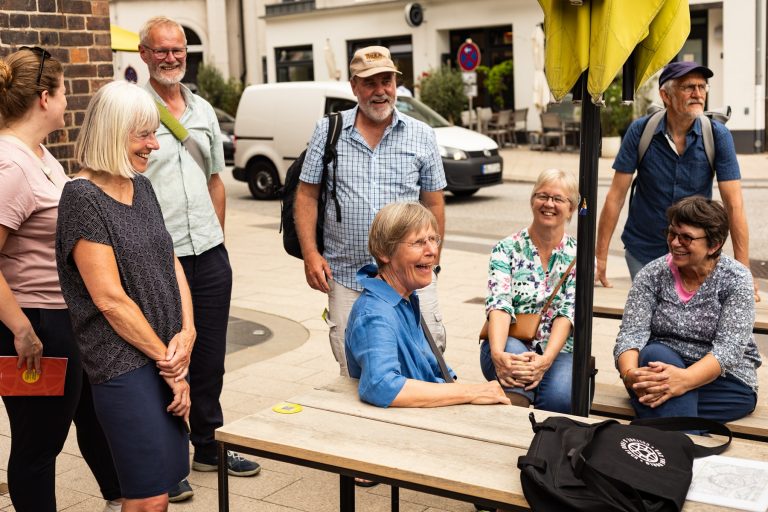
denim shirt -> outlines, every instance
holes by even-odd
[[[685,151],[680,156],[672,148],[666,134],[666,115],[658,125],[644,158],[638,167],[638,144],[648,117],[633,121],[623,139],[621,147],[613,166],[616,172],[634,173],[637,168],[636,188],[634,196],[630,201],[629,211],[622,238],[625,247],[636,259],[645,264],[669,252],[664,232],[667,227],[666,210],[673,204],[683,198],[696,195],[712,198],[713,176],[703,144],[701,121],[696,119],[687,134]],[[723,124],[713,120],[712,125],[715,153],[714,165],[716,178],[719,182],[741,179],[740,171],[731,134]]]
[[[364,401],[380,407],[388,407],[401,391],[407,379],[439,383],[444,383],[437,360],[431,350],[419,323],[419,304],[417,294],[413,292],[407,300],[403,298],[387,283],[376,277],[378,270],[375,265],[366,265],[357,272],[357,279],[364,290],[352,307],[345,336],[346,355],[350,376],[359,379],[359,396]]]

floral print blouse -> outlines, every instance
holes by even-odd
[[[510,314],[514,320],[517,313],[539,313],[571,262],[576,256],[576,239],[566,234],[551,254],[547,269],[543,268],[538,251],[526,228],[498,242],[491,252],[488,277],[488,295],[486,299],[486,316],[493,310],[502,310]],[[553,320],[559,316],[566,317],[573,325],[575,300],[575,266],[543,316],[537,334],[533,342],[534,346],[540,344],[543,351],[549,338]],[[573,352],[573,336],[571,332],[561,352]]]

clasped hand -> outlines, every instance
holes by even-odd
[[[680,396],[690,390],[686,378],[686,370],[663,362],[649,362],[647,366],[634,369],[627,372],[627,378],[626,386],[633,391],[641,403],[652,408],[658,407],[673,397]]]
[[[192,330],[182,330],[172,338],[167,347],[165,359],[156,363],[162,377],[167,378],[171,378],[178,382],[186,378],[190,361],[192,348],[196,335]]]
[[[539,384],[547,370],[551,367],[552,361],[543,355],[533,352],[526,352],[519,354],[513,354],[505,352],[493,358],[496,373],[502,385],[509,387],[522,387],[528,391],[536,388]]]

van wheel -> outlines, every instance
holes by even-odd
[[[249,164],[247,176],[249,190],[254,198],[262,200],[275,198],[277,195],[277,191],[280,185],[278,176],[276,170],[272,164],[262,160]]]
[[[454,196],[459,197],[469,197],[475,194],[479,189],[477,187],[476,189],[472,189],[454,190],[451,191]]]

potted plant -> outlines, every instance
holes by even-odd
[[[457,124],[461,118],[461,112],[465,107],[468,98],[464,95],[464,87],[461,72],[444,65],[440,68],[423,73],[419,81],[419,99],[452,123]]]
[[[617,156],[621,141],[621,137],[632,120],[632,105],[622,104],[622,83],[620,75],[612,82],[603,94],[605,105],[601,110],[601,122],[602,144],[601,156],[611,158]]]

